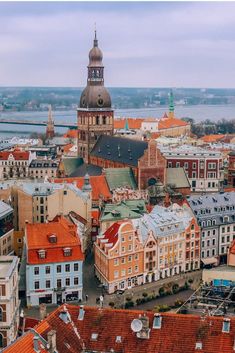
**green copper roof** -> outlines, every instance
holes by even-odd
[[[135,190],[137,187],[136,181],[133,172],[131,168],[108,168],[106,169],[105,170],[105,174],[106,178],[109,188],[111,191],[117,189],[115,188],[123,187],[127,187]]]
[[[169,97],[169,112],[174,112],[174,99],[173,92],[171,89]]]
[[[106,204],[101,216],[101,221],[114,221],[124,219],[131,219],[138,218],[145,213],[147,213],[145,202],[142,200],[128,200],[126,201],[122,201],[121,203],[117,204]]]
[[[62,159],[63,165],[64,165],[65,173],[66,175],[70,176],[79,166],[83,164],[83,159],[81,158],[74,157],[70,158],[66,158]]]

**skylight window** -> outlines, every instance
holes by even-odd
[[[91,340],[93,341],[97,341],[98,337],[98,333],[92,333],[91,336]]]
[[[156,329],[160,329],[161,327],[162,322],[162,318],[161,315],[157,314],[155,316],[154,314],[153,324],[153,328]]]
[[[228,319],[224,319],[223,323],[222,332],[227,333],[231,332],[230,331],[230,320]]]

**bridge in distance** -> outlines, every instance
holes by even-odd
[[[16,125],[20,125],[37,126],[47,126],[47,121],[38,121],[24,120],[4,119],[0,119],[0,124]],[[73,123],[58,123],[54,122],[54,126],[57,127],[68,128],[72,129],[76,129],[77,128],[77,124]]]

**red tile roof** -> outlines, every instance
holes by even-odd
[[[112,198],[106,179],[104,175],[101,175],[97,176],[90,176],[90,182],[92,189],[92,199],[93,201],[97,201],[101,198],[105,199],[103,200],[108,200]],[[78,188],[82,189],[82,188],[84,184],[84,178],[82,177],[75,177],[71,178],[59,178],[52,180],[56,183],[59,183],[64,182],[71,183],[75,182]]]
[[[79,306],[70,305],[66,304],[58,308],[36,327],[33,329],[39,333],[43,339],[47,340],[47,335],[49,331],[56,330],[56,346],[58,353],[102,352],[129,353],[195,353],[199,351],[196,347],[196,343],[202,343],[201,353],[232,353],[234,349],[235,323],[235,318],[231,316],[230,323],[230,328],[229,332],[222,332],[223,322],[223,317],[212,317],[208,316],[203,318],[199,316],[189,315],[183,315],[172,313],[161,313],[161,327],[157,329],[153,327],[154,312],[107,309],[101,309],[94,307],[84,307],[84,316],[82,320],[78,320],[79,312]],[[29,332],[3,351],[5,353],[36,353],[33,349],[33,333]],[[138,338],[131,328],[131,324],[134,319],[139,319],[139,316],[146,316],[149,320],[149,338],[145,339]],[[68,313],[70,321],[66,324],[59,316],[62,310]],[[96,338],[92,339],[91,334],[97,334]],[[39,352],[50,352],[45,349]],[[120,342],[116,339],[120,336]]]
[[[112,225],[103,233],[103,238],[101,239],[105,239],[108,240],[108,243],[115,245],[118,239],[118,231],[120,227],[121,223],[117,223],[117,222]]]
[[[235,239],[234,239],[229,249],[229,253],[231,254],[235,254]]]
[[[75,145],[71,143],[68,144],[63,146],[63,149],[64,153],[68,153],[73,146]]]
[[[74,139],[78,138],[78,130],[76,129],[71,129],[67,131],[63,136],[63,137],[68,138],[74,138]]]
[[[80,261],[84,259],[81,249],[80,239],[77,234],[77,227],[73,224],[63,217],[59,217],[54,221],[49,223],[39,224],[27,224],[25,233],[26,237],[27,251],[28,251],[27,262],[30,264],[38,264],[58,262],[75,261]],[[49,243],[49,235],[56,234],[57,239],[56,243]],[[64,248],[72,248],[72,254],[69,256],[64,256]],[[39,258],[38,253],[39,250],[46,250],[46,258]]]
[[[22,151],[17,150],[13,151],[4,151],[0,152],[0,160],[8,160],[9,156],[11,155],[13,156],[15,160],[28,160],[29,158],[29,152],[27,151]]]
[[[129,130],[130,129],[134,129],[132,130],[139,129],[140,130],[142,122],[146,119],[141,118],[122,118],[118,119],[114,119],[114,129],[124,129],[124,128],[126,124],[126,119],[127,119],[128,123]]]
[[[216,142],[221,140],[226,136],[222,134],[210,134],[212,135],[207,135],[200,138],[200,140],[204,141],[202,142],[211,143]]]
[[[164,116],[159,122],[159,126],[158,124],[159,130],[172,128],[177,127],[181,127],[190,125],[189,124],[189,123],[182,120],[174,117],[172,118],[167,118]]]

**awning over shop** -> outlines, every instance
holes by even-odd
[[[215,257],[211,257],[209,258],[201,259],[201,261],[202,261],[204,265],[211,265],[217,263],[217,259]]]

